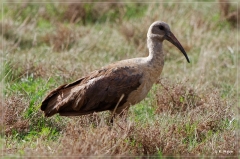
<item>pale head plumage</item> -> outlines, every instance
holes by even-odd
[[[154,21],[150,26],[147,35],[148,41],[147,39],[148,44],[148,48],[151,49],[152,45],[152,42],[162,43],[165,39],[166,40],[170,42],[174,45],[183,53],[186,58],[188,62],[190,62],[184,49],[180,43],[171,31],[169,25],[166,23],[162,21]],[[152,51],[156,53],[158,51]]]
[[[152,23],[148,30],[148,32],[147,37],[150,38],[156,38],[158,40],[163,41],[165,39],[165,35],[169,33],[170,32],[170,28],[168,24],[162,21],[156,21]]]

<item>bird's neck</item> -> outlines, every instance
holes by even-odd
[[[158,68],[162,68],[164,64],[164,55],[162,46],[162,42],[155,39],[148,38],[147,42],[149,51],[149,57],[148,55],[147,60],[148,64],[153,65],[153,66]]]

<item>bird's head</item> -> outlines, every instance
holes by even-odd
[[[148,35],[147,33],[148,38],[152,39],[153,40],[158,40],[160,42],[164,42],[162,41],[166,40],[170,42],[178,48],[183,54],[188,62],[190,63],[189,59],[184,49],[180,43],[171,31],[169,25],[166,23],[161,21],[157,21],[153,23],[152,23],[148,31]]]

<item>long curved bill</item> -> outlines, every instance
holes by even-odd
[[[188,62],[189,64],[190,62],[190,61],[184,49],[180,43],[171,31],[169,31],[168,34],[165,35],[166,40],[167,40],[177,47],[183,54]]]

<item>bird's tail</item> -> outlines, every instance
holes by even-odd
[[[57,104],[58,104],[56,98],[57,97],[50,97],[52,98],[48,99],[48,103],[45,105],[47,106],[43,105],[41,106],[41,110],[45,112],[44,113],[46,117],[50,117],[57,113],[58,113],[58,109]],[[44,109],[42,108],[45,107]]]
[[[75,86],[81,82],[83,78],[82,78],[69,84],[65,84],[55,89],[48,94],[46,98],[42,101],[41,110],[45,112],[44,113],[46,117],[50,117],[57,113],[59,113],[61,116],[62,111],[65,112],[73,112],[76,110],[73,110],[72,104],[74,96],[71,91],[72,86]],[[80,90],[80,87],[79,88]]]
[[[42,102],[41,106],[41,110],[45,112],[44,113],[46,117],[50,117],[57,113],[58,113],[59,107],[60,109],[60,103],[61,105],[64,103],[59,102],[58,98],[61,91],[62,90],[67,86],[65,85],[63,85],[59,87],[54,90],[47,95],[47,96]]]

